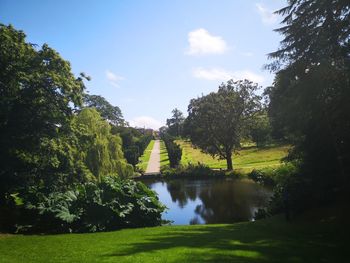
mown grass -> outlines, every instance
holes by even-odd
[[[160,143],[160,168],[165,167],[163,166],[168,166],[169,164],[169,159],[167,151],[165,145],[164,141],[161,140]]]
[[[137,165],[138,168],[144,171],[146,171],[147,167],[150,157],[155,141],[156,140],[151,140],[144,152],[142,156],[139,159],[139,163]]]
[[[262,148],[253,147],[253,146],[243,148],[239,151],[233,154],[233,161],[234,169],[244,173],[248,173],[254,169],[261,169],[275,167],[279,166],[281,163],[281,159],[287,155],[290,146],[286,145],[282,146],[277,146]],[[186,166],[189,163],[195,164],[199,162],[207,165],[213,169],[226,169],[226,161],[213,158],[209,155],[202,152],[198,149],[193,148],[190,142],[181,140],[175,141],[181,146],[182,150],[182,158],[181,163]]]
[[[22,263],[59,262],[157,262],[257,262],[347,262],[344,257],[347,237],[344,232],[339,231],[340,226],[330,223],[306,223],[286,222],[278,216],[273,218],[265,220],[227,225],[164,226],[160,227],[122,230],[113,232],[86,234],[40,235],[0,235],[0,262]]]

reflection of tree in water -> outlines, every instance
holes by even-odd
[[[204,189],[201,192],[199,196],[202,201],[202,204],[196,207],[195,213],[199,215],[203,218],[206,223],[227,223],[239,221],[245,221],[251,219],[251,212],[249,204],[251,202],[249,194],[249,189],[241,186],[237,188],[237,184],[233,184],[230,182],[220,181],[222,182],[216,182],[212,187]]]
[[[167,183],[167,188],[173,201],[174,202],[178,201],[179,206],[182,208],[186,205],[189,199],[193,201],[199,197],[203,204],[197,205],[194,212],[196,215],[190,220],[189,224],[197,224],[203,221],[206,223],[228,223],[251,220],[257,207],[261,207],[265,206],[269,195],[262,187],[254,183],[241,181],[214,180],[210,181],[197,181],[175,180]]]
[[[191,184],[188,180],[184,180],[176,179],[178,180],[174,180],[167,182],[167,189],[171,196],[173,202],[178,202],[179,207],[183,208],[187,205],[188,201],[188,200],[195,201],[198,196],[200,185],[194,181]]]
[[[251,207],[256,206],[257,200],[256,190],[253,184],[247,183],[228,181],[219,181],[221,182],[214,183],[211,188],[203,189],[199,196],[202,201],[202,204],[196,207],[195,213],[201,216],[206,223],[227,223],[251,220],[253,216]]]

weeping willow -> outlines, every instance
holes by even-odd
[[[110,124],[101,118],[100,114],[93,108],[84,108],[75,118],[75,124],[80,132],[79,139],[80,137],[80,144],[82,148],[81,156],[88,168],[98,181],[101,181],[102,177],[107,175],[118,176],[123,178],[130,177],[133,173],[133,169],[131,165],[126,163],[122,150],[122,139],[117,135],[112,135],[110,131],[111,129]]]

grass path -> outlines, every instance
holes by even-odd
[[[262,148],[250,147],[244,148],[233,155],[233,162],[234,168],[243,172],[249,172],[254,169],[260,169],[279,166],[281,163],[281,159],[286,156],[290,147],[288,146],[275,146],[277,147]],[[180,145],[183,150],[181,163],[184,165],[191,163],[195,164],[199,162],[203,163],[214,169],[226,168],[226,160],[218,160],[211,157],[210,155],[203,153],[198,149],[193,148],[190,142],[181,140],[175,141]]]
[[[164,141],[160,141],[160,168],[161,168],[165,166],[169,165],[169,159],[167,151],[165,145]]]
[[[339,231],[340,227],[327,223],[309,224],[301,223],[287,223],[283,219],[276,217],[275,218],[253,222],[223,225],[168,226],[151,228],[129,229],[112,232],[87,234],[41,235],[6,235],[0,236],[0,262],[22,263],[72,262],[128,262],[132,263],[143,262],[241,262],[245,263],[254,262],[347,262],[344,258],[347,236],[345,232]]]
[[[138,168],[144,171],[147,169],[148,164],[150,157],[155,141],[156,140],[151,140],[144,152],[142,156],[139,159],[140,162],[137,165]]]

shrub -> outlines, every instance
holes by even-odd
[[[180,163],[182,155],[182,150],[181,148],[178,144],[174,143],[174,140],[171,136],[167,134],[164,134],[163,133],[162,138],[165,144],[168,154],[170,165],[170,167],[174,168],[178,166]]]
[[[257,182],[266,186],[274,186],[281,183],[292,174],[296,173],[297,169],[295,165],[291,163],[286,163],[276,168],[269,168],[262,170],[257,170],[255,169],[248,174],[248,178],[249,178]]]
[[[273,186],[273,195],[266,210],[256,212],[256,220],[271,215],[286,212],[286,208],[292,215],[303,211],[308,207],[310,207],[315,204],[311,201],[315,199],[310,195],[313,186],[310,180],[301,174],[297,165],[291,163],[287,163],[275,169],[253,170],[248,176],[249,178],[264,185]]]
[[[272,186],[275,185],[275,181],[274,180],[268,173],[264,173],[263,171],[253,169],[255,170],[251,171],[248,175],[248,178],[254,180],[254,181],[259,183],[263,185],[268,185]]]
[[[91,182],[74,186],[70,190],[63,192],[52,192],[48,194],[34,189],[23,196],[24,205],[20,208],[20,215],[17,228],[19,232],[52,232],[56,233],[73,232],[90,232],[114,230],[127,227],[135,227],[156,226],[161,224],[161,213],[166,209],[159,201],[155,193],[140,182],[136,182],[131,180],[123,180],[117,177],[105,176],[100,184]]]
[[[202,163],[197,162],[199,163],[195,165],[194,164],[190,164],[186,166],[179,166],[175,168],[167,167],[163,167],[161,171],[162,175],[166,177],[173,176],[177,177],[181,176],[186,177],[229,177],[239,178],[243,176],[242,175],[234,171],[214,170],[210,169],[210,167]]]

